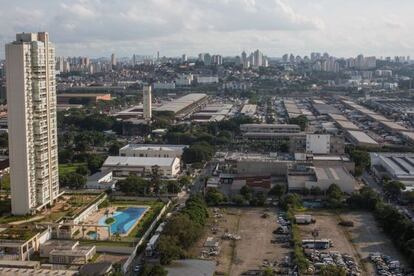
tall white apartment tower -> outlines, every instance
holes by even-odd
[[[149,85],[144,85],[143,90],[143,116],[146,121],[150,121],[152,117],[152,97],[151,86]]]
[[[6,76],[8,111],[9,141],[9,150],[11,182],[12,214],[19,215],[32,213],[46,205],[52,204],[59,194],[56,104],[55,57],[55,50],[48,38],[48,33],[22,33],[16,35],[16,41],[6,45]]]

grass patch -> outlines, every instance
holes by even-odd
[[[60,164],[59,167],[59,175],[64,175],[76,172],[76,169],[81,166],[86,166],[86,163],[72,163],[68,164]]]

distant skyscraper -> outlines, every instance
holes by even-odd
[[[263,66],[263,53],[259,50],[258,49],[252,54],[254,55],[254,59],[253,66],[255,67],[259,67]]]
[[[143,116],[146,121],[150,121],[152,117],[152,97],[151,86],[147,85],[144,85],[143,90]]]
[[[32,213],[45,206],[53,203],[59,194],[56,107],[55,53],[55,49],[48,39],[48,33],[22,33],[16,35],[16,41],[6,45],[6,62],[7,70],[6,75],[8,110],[10,172],[11,180],[12,213],[18,215]]]
[[[220,55],[213,55],[211,58],[212,63],[218,65],[222,65],[223,61],[222,56]]]
[[[116,58],[115,53],[112,53],[111,58],[111,63],[114,68],[117,64],[117,62]]]
[[[187,56],[188,55],[184,54],[182,56],[182,62],[187,62]]]

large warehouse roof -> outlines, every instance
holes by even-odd
[[[207,95],[203,93],[191,93],[179,98],[166,103],[163,105],[155,109],[157,111],[171,111],[175,113],[178,113],[192,104],[193,104],[202,100],[207,97]]]
[[[364,132],[363,131],[359,131],[347,130],[348,134],[358,143],[365,144],[378,145],[378,143]]]
[[[128,166],[145,166],[145,167],[158,165],[159,166],[172,166],[176,158],[169,158],[147,157],[134,157],[114,156],[109,156],[105,161],[103,165],[103,167]]]

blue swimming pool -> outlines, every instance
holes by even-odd
[[[116,211],[111,217],[115,219],[115,222],[110,225],[110,228],[111,234],[124,234],[128,232],[135,224],[141,217],[148,208],[146,207],[130,207],[126,209],[121,211]],[[104,216],[99,219],[99,225],[106,225],[105,220],[109,217],[105,216]]]

